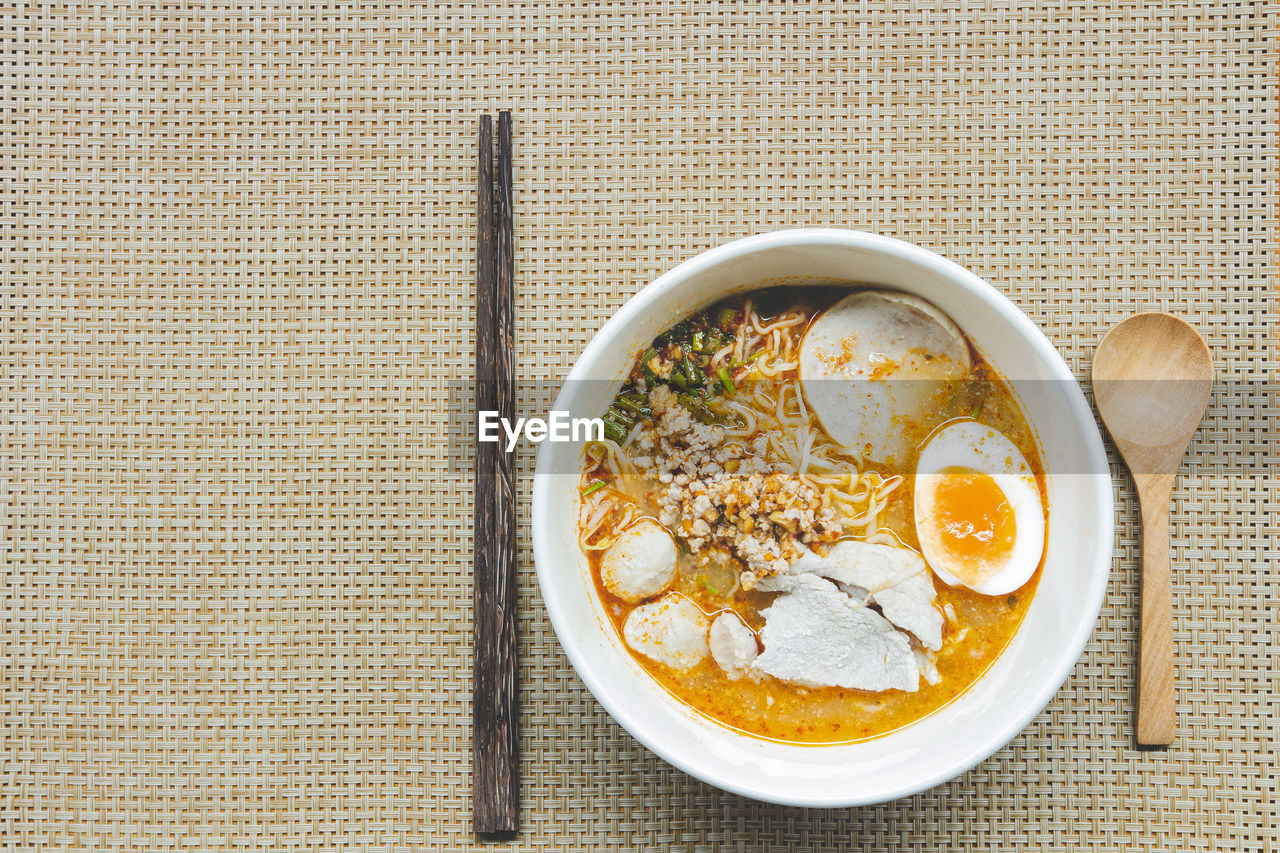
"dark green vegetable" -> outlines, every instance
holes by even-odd
[[[705,373],[686,355],[683,359],[683,368],[684,374],[688,381],[688,387],[692,389],[704,384],[706,379]]]
[[[652,418],[652,411],[648,406],[630,399],[628,395],[620,395],[615,401],[615,405],[635,415],[643,416],[647,418]]]
[[[739,387],[733,384],[733,377],[729,375],[729,371],[722,367],[715,373],[720,379],[720,387],[723,388],[725,393],[732,397]]]
[[[634,425],[634,418],[628,416],[612,406],[606,413],[603,419],[605,426],[606,435],[616,441],[622,440]]]
[[[631,380],[616,397],[605,416],[605,435],[615,441],[622,441],[641,420],[652,421],[653,413],[649,403],[649,393],[659,385],[668,385],[693,416],[704,423],[718,422],[723,419],[708,407],[709,399],[721,395],[730,396],[737,392],[732,371],[741,365],[735,361],[730,367],[710,367],[712,356],[733,340],[740,314],[736,308],[721,308],[700,313],[677,323],[654,338],[652,344],[641,353],[637,370],[633,372]],[[654,367],[670,371],[665,378]]]
[[[616,402],[606,413],[604,418],[607,423],[611,421],[622,427],[629,429],[634,422],[634,417],[621,410]]]
[[[654,340],[654,347],[661,348],[672,343],[680,343],[688,340],[690,329],[687,321],[682,321],[657,336]]]
[[[716,415],[700,400],[688,394],[679,394],[676,399],[683,405],[701,422],[707,424],[715,423],[718,419]]]

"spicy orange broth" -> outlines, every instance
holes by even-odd
[[[940,610],[951,604],[957,619],[944,621],[942,647],[935,659],[941,682],[931,686],[921,677],[918,691],[887,690],[879,693],[836,687],[803,687],[769,677],[729,680],[709,656],[688,672],[677,673],[623,646],[664,688],[690,706],[722,724],[763,738],[802,743],[835,743],[862,740],[883,735],[929,715],[958,697],[989,668],[1012,638],[1028,608],[1043,568],[1043,560],[1027,584],[1010,594],[988,597],[961,587],[949,587],[933,575]],[[1006,382],[974,351],[971,378],[984,383],[988,391],[978,420],[1004,433],[1019,448],[1034,471],[1044,500],[1045,480],[1034,436]],[[691,556],[680,548],[677,579],[669,591],[679,592],[697,603],[712,619],[717,612],[732,607],[757,633],[764,622],[758,614],[779,594],[738,590],[731,596],[714,594],[697,580],[706,578],[708,570],[694,567]],[[914,526],[912,477],[906,475],[879,519],[906,545],[918,550]],[[587,553],[596,589],[620,638],[626,617],[634,607],[609,593],[600,576],[601,550]],[[912,436],[922,446],[926,435]]]

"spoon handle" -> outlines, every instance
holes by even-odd
[[[1169,548],[1169,505],[1174,477],[1168,474],[1146,474],[1135,477],[1140,499],[1142,518],[1141,622],[1140,633],[1138,704],[1136,738],[1139,745],[1168,745],[1175,739],[1175,691],[1173,643],[1171,617],[1171,590]]]

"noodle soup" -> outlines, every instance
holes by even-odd
[[[670,326],[641,353],[605,417],[606,440],[588,445],[582,468],[579,538],[605,609],[628,649],[654,679],[687,704],[724,725],[766,738],[805,743],[847,742],[885,734],[942,707],[976,681],[1007,644],[1030,604],[1044,551],[1043,477],[1035,439],[1011,391],[944,314],[921,300],[890,292],[848,287],[790,288],[760,291],[713,305]]]

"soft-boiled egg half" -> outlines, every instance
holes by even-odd
[[[944,426],[931,435],[920,454],[915,481],[914,511],[918,540],[927,563],[942,581],[953,586],[961,585],[984,595],[1001,595],[1020,588],[1034,574],[1044,551],[1045,519],[1040,490],[1035,475],[1018,448],[1003,433],[975,421],[959,421]]]

